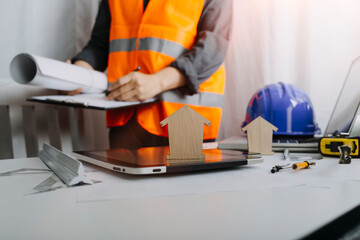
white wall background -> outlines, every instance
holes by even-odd
[[[315,112],[316,118],[323,132],[324,131],[345,77],[351,63],[360,53],[360,1],[355,0],[234,0],[233,36],[229,50],[225,61],[228,75],[226,90],[225,106],[220,138],[228,137],[241,133],[240,124],[244,120],[247,104],[253,94],[260,88],[266,84],[279,82],[294,83],[303,89],[311,97]]]
[[[27,98],[34,95],[39,95],[56,94],[53,91],[20,85],[11,80],[9,74],[9,64],[12,58],[19,53],[23,52],[27,52],[64,61],[75,55],[87,42],[96,16],[99,0],[13,0],[9,1],[0,1],[0,47],[1,51],[0,60],[0,105],[10,105],[10,113],[12,124],[11,128],[13,136],[14,157],[25,157],[25,144],[22,129],[21,105],[28,105],[32,103],[24,101]],[[85,125],[93,131],[86,131],[84,135],[88,137],[87,142],[96,146],[96,142],[107,143],[107,139],[102,139],[107,134],[99,133],[95,133],[97,128],[94,127],[97,121],[104,124],[104,113],[97,111],[86,111],[84,114],[87,121]],[[39,146],[41,147],[43,141],[49,142],[46,135],[47,127],[45,106],[38,104],[36,106],[37,115],[43,115],[44,119],[38,119]],[[63,132],[63,149],[70,150],[71,146],[69,132]]]
[[[226,59],[227,73],[228,77],[224,113],[221,129],[220,139],[240,133],[240,125],[244,118],[248,102],[255,91],[266,84],[282,81],[296,84],[305,90],[312,99],[317,120],[320,126],[324,130],[350,64],[354,58],[360,54],[360,1],[356,0],[234,0],[233,36]],[[10,61],[17,53],[28,52],[61,60],[69,58],[79,51],[88,39],[97,10],[99,0],[12,0],[0,2],[0,104],[9,104],[17,107],[25,103],[24,99],[31,95],[48,93],[49,91],[15,84],[9,77],[8,67]],[[23,144],[21,140],[15,140],[15,145],[21,148]],[[14,125],[19,114],[12,111]]]
[[[0,28],[1,32],[0,37],[0,41],[2,52],[0,60],[0,77],[5,81],[9,81],[8,65],[11,59],[20,52],[27,52],[60,60],[65,60],[73,55],[80,50],[87,40],[90,32],[97,12],[98,0],[53,0],[49,1],[43,0],[12,0],[10,1],[1,1],[0,6]]]

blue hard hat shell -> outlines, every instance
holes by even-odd
[[[276,127],[278,128],[278,131],[273,133],[275,135],[313,135],[321,132],[316,123],[311,100],[303,90],[292,84],[281,83],[267,85],[256,92],[251,99],[248,105],[245,120],[242,125],[242,128],[259,116],[261,116]]]

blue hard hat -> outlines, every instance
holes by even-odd
[[[242,127],[244,127],[259,116],[260,116],[278,128],[278,131],[273,133],[275,135],[294,135],[301,136],[312,135],[320,133],[320,129],[315,121],[315,118],[311,101],[305,92],[293,84],[281,83],[267,85],[256,92],[251,99],[248,105],[245,120],[242,124]]]

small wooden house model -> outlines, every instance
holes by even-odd
[[[242,129],[243,132],[247,131],[247,135],[248,151],[251,152],[260,153],[264,155],[271,155],[273,154],[272,147],[272,139],[273,131],[277,131],[279,129],[267,121],[263,118],[259,116],[254,120],[248,124],[243,128]]]
[[[211,122],[195,111],[186,105],[181,108],[159,123],[163,126],[168,125],[169,147],[170,153],[167,157],[167,162],[175,163],[178,162],[191,162],[205,159],[205,156],[202,152],[204,125],[205,123],[208,127],[211,123]]]

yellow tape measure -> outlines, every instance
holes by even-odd
[[[338,138],[324,137],[320,139],[319,146],[319,150],[322,155],[329,156],[339,156],[340,153],[338,147],[344,145],[348,145],[351,149],[350,156],[356,157],[360,157],[359,146],[360,138]]]

